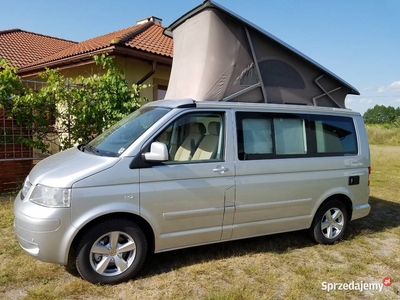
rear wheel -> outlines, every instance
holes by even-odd
[[[328,201],[320,206],[316,214],[314,220],[310,229],[310,233],[315,241],[321,244],[332,244],[339,240],[344,236],[345,230],[347,226],[348,214],[346,207],[341,201],[334,199]]]
[[[127,220],[119,219],[114,219],[102,222],[91,228],[82,238],[77,247],[76,266],[79,273],[83,278],[92,283],[109,284],[114,284],[129,280],[139,271],[145,261],[147,250],[147,240],[142,230],[134,223]]]

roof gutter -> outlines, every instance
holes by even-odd
[[[18,71],[19,75],[29,75],[33,73],[37,73],[48,68],[50,68],[61,67],[67,65],[75,64],[84,60],[88,60],[92,58],[93,55],[96,55],[104,53],[109,53],[113,52],[114,48],[115,47],[109,47],[107,48],[103,48],[89,53],[85,53],[78,55],[70,57],[63,58],[58,60],[52,61],[37,65],[19,69]]]
[[[112,46],[100,49],[86,53],[53,61],[25,68],[19,69],[18,74],[21,76],[27,76],[35,74],[44,70],[47,68],[53,68],[62,67],[68,65],[74,65],[83,61],[92,59],[92,55],[99,55],[104,53],[113,54],[119,54],[133,57],[138,58],[144,60],[149,60],[153,62],[169,65],[173,64],[172,63],[172,57],[162,56],[158,54],[148,53],[140,50],[132,49],[128,49],[124,47],[116,46]]]
[[[172,57],[144,51],[121,46],[115,46],[115,48],[114,53],[133,57],[139,59],[151,61],[155,61],[159,64],[173,65],[172,64]]]

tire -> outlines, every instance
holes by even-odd
[[[129,280],[140,270],[146,258],[147,250],[147,241],[143,232],[135,223],[122,219],[112,219],[97,224],[86,232],[78,244],[76,255],[76,267],[80,275],[86,280],[92,283],[99,284],[115,284]]]
[[[332,244],[338,241],[344,236],[345,230],[347,226],[348,216],[348,212],[345,205],[339,200],[334,199],[326,202],[321,205],[316,214],[313,221],[312,225],[310,229],[310,233],[312,237],[317,243],[322,244]]]

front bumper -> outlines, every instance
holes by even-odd
[[[21,201],[19,192],[14,203],[14,232],[22,249],[29,254],[42,261],[61,264],[63,265],[67,264],[68,253],[70,244],[71,244],[68,237],[71,230],[70,212],[70,208],[49,208],[35,204],[26,199]]]

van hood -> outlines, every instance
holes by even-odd
[[[85,153],[74,147],[51,156],[39,162],[31,171],[29,175],[29,182],[33,185],[39,184],[52,187],[67,188],[71,187],[75,182],[111,167],[117,163],[121,158],[99,156],[89,153]]]

